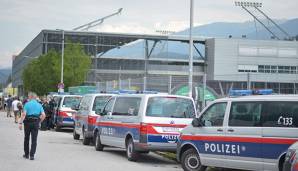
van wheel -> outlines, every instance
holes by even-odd
[[[202,165],[200,159],[200,158],[196,150],[192,148],[190,149],[189,149],[184,152],[183,153],[181,159],[181,164],[184,171],[205,171],[207,167]]]
[[[90,138],[87,138],[83,127],[82,135],[83,133],[83,145],[89,145],[90,143]]]
[[[79,140],[80,136],[80,135],[76,133],[75,128],[73,131],[73,137],[75,140]]]
[[[95,140],[95,150],[98,151],[103,151],[104,147],[105,146],[101,144],[100,135],[98,131],[95,137],[94,136]]]
[[[139,154],[135,149],[134,144],[132,138],[129,138],[126,144],[126,151],[127,157],[129,161],[137,161],[138,156],[139,158]]]

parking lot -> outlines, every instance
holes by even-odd
[[[164,158],[153,153],[146,155],[142,155],[141,159],[137,162],[128,162],[124,150],[112,148],[107,148],[102,152],[96,152],[93,146],[84,146],[81,141],[74,141],[72,135],[72,130],[64,130],[60,132],[48,131],[39,131],[38,143],[36,157],[35,161],[26,160],[22,158],[23,152],[23,131],[18,130],[17,124],[13,124],[13,118],[6,118],[6,114],[4,112],[0,112],[0,133],[1,137],[0,156],[0,170],[29,171],[34,171],[61,170],[65,171],[69,170],[73,171],[80,170],[87,170],[91,169],[96,170],[117,170],[121,169],[123,171],[135,170],[150,171],[153,169],[157,171],[170,171],[181,170],[181,167],[175,162]]]

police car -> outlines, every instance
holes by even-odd
[[[83,96],[75,95],[56,95],[55,97],[54,95],[55,104],[53,118],[53,124],[56,126],[55,129],[57,131],[64,127],[69,127],[73,128],[74,127],[74,123],[73,116],[72,116],[76,111],[72,109],[74,106],[78,106],[82,97]]]
[[[114,94],[86,94],[88,95],[84,95],[81,101],[77,112],[74,117],[75,127],[73,131],[73,138],[77,140],[79,139],[82,134],[83,139],[83,143],[84,145],[88,145],[93,138],[93,131],[95,127],[96,120],[103,108],[105,104],[110,97],[114,96]]]
[[[121,94],[113,97],[108,101],[100,115],[102,116],[97,119],[94,135],[96,133],[95,149],[99,151],[103,150],[104,146],[112,146],[126,149],[128,160],[133,161],[137,160],[139,153],[147,153],[150,151],[176,151],[176,143],[181,130],[187,125],[191,123],[192,119],[196,116],[196,111],[194,101],[188,97],[172,95],[152,94]]]
[[[296,142],[296,143],[289,147],[289,148],[286,155],[283,171],[298,171],[298,142]]]
[[[202,111],[199,117],[194,119],[191,125],[187,127],[181,132],[180,139],[178,143],[177,154],[177,159],[181,162],[183,169],[188,171],[197,170],[205,170],[206,166],[250,170],[268,170],[273,171],[282,169],[288,147],[292,144],[298,141],[298,96],[293,95],[265,95],[263,96],[251,96],[232,98],[225,98],[216,100],[210,104]]]

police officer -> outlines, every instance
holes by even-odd
[[[19,124],[19,128],[21,131],[22,127],[22,123],[24,123],[24,153],[23,157],[28,159],[29,157],[29,145],[30,133],[31,135],[31,141],[30,160],[34,160],[34,155],[36,151],[38,130],[40,122],[42,122],[45,118],[45,114],[44,109],[43,109],[41,104],[37,102],[36,98],[37,96],[35,93],[31,92],[28,95],[29,101],[25,105],[23,109],[23,112],[20,119]]]

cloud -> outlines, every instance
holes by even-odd
[[[21,51],[24,48],[20,47],[15,47],[13,50],[9,51],[1,51],[0,54],[0,68],[4,68],[11,67],[12,65],[12,60],[14,55],[18,55]]]
[[[139,25],[141,24],[133,23],[129,23],[124,25],[123,24],[119,25],[120,24],[104,24],[104,25],[97,28],[96,31],[101,32],[119,33],[129,33],[146,34],[152,34],[153,32],[153,30],[149,28]]]
[[[157,30],[162,30],[179,31],[189,27],[189,0],[92,0],[32,0],[28,1],[16,0],[0,0],[0,21],[1,25],[0,30],[0,65],[8,65],[12,54],[19,52],[17,49],[22,49],[43,29],[54,29],[58,28],[65,29],[71,29],[101,17],[107,16],[123,7],[123,11],[121,15],[114,16],[106,20],[103,25],[93,29],[97,31],[112,32],[129,33],[152,34]],[[223,21],[236,22],[240,22],[253,19],[252,17],[240,8],[234,6],[234,0],[221,0],[203,1],[194,0],[194,21],[197,25]],[[298,12],[297,8],[298,4],[298,0],[286,0],[280,1],[264,0],[260,0],[263,4],[262,10],[271,17],[279,19],[282,18],[294,18],[298,16]]]
[[[158,22],[154,24],[155,31],[156,30],[165,30],[175,32],[181,31],[185,29],[189,28],[189,21],[170,21],[168,22]],[[198,26],[203,24],[198,23],[194,23],[194,26]]]

